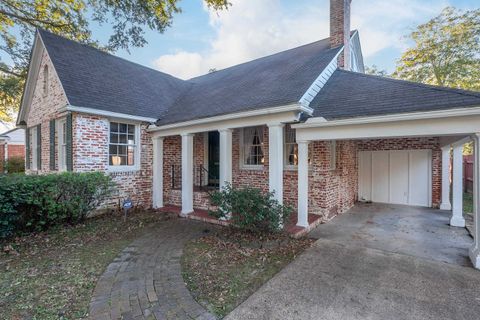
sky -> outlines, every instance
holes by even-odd
[[[146,37],[148,43],[145,47],[116,52],[117,55],[140,64],[163,71],[183,79],[189,78],[206,73],[210,69],[220,69],[304,44],[329,37],[329,0],[231,0],[232,6],[226,11],[215,12],[207,8],[201,0],[181,0],[180,5],[183,12],[174,16],[173,24],[164,34],[147,30]],[[366,66],[375,65],[392,73],[401,54],[409,45],[408,41],[405,37],[418,25],[425,22],[439,14],[447,6],[452,6],[462,9],[474,9],[480,7],[479,0],[352,0],[352,29],[358,29]],[[106,42],[110,29],[105,26],[93,26],[93,37]]]

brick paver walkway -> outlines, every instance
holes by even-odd
[[[205,229],[214,227],[198,222],[186,220],[174,219],[164,223],[135,241],[122,252],[108,267],[97,283],[90,305],[90,319],[216,319],[213,315],[209,313],[195,301],[186,287],[181,274],[180,260],[185,242],[193,238],[201,236]]]

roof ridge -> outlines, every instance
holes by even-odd
[[[37,32],[41,35],[39,36],[42,37],[42,33],[46,33],[66,41],[71,42],[86,48],[87,49],[92,50],[97,52],[126,62],[135,66],[140,67],[149,71],[153,71],[160,74],[171,77],[182,82],[187,82],[184,80],[176,77],[172,75],[150,67],[134,62],[122,57],[120,57],[111,53],[103,51],[88,44],[82,43],[51,32],[41,28],[37,28]],[[43,37],[42,40],[43,42]]]
[[[271,57],[298,49],[318,43],[330,39],[330,37],[329,37],[322,39],[318,40],[298,46],[287,49],[263,56],[256,58],[240,63],[209,73],[206,73],[186,80],[187,82],[204,77],[214,74],[218,72],[223,72],[235,67],[241,66],[249,63],[267,58]],[[336,50],[343,46],[340,46],[342,45],[332,48],[327,48],[327,50]]]
[[[416,82],[409,80],[397,79],[389,77],[381,76],[377,75],[373,75],[357,72],[346,70],[341,69],[337,69],[337,71],[347,73],[354,74],[359,76],[366,77],[376,78],[382,80],[400,83],[414,85],[420,87],[427,88],[440,91],[452,92],[465,95],[476,97],[480,97],[480,92],[475,91],[456,88],[448,87],[437,85],[433,85]]]

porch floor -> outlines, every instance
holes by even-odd
[[[285,227],[285,231],[289,234],[294,238],[298,238],[305,235],[321,223],[321,216],[313,214],[309,214],[308,217],[309,227],[302,227],[296,226],[297,218],[297,214],[295,213],[290,216],[290,221]],[[210,216],[209,215],[207,210],[199,209],[194,209],[194,212],[186,216],[185,218],[196,220],[219,225],[228,226],[231,222],[216,219]],[[168,205],[158,210],[161,212],[166,212],[175,213],[180,215],[181,211],[181,206],[176,206]]]

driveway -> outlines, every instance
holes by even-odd
[[[466,256],[471,240],[464,229],[448,227],[448,213],[430,209],[371,204],[358,206],[327,224],[320,226],[310,234],[320,239],[313,246],[263,286],[230,314],[227,319],[390,319],[478,319],[480,314],[480,272],[470,267]]]

